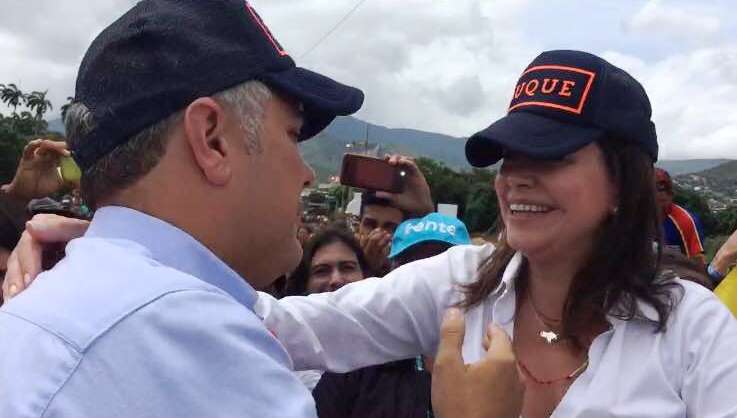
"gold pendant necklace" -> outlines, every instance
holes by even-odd
[[[534,303],[528,285],[527,290],[527,296],[533,311],[534,315],[538,321],[543,327],[543,330],[539,331],[538,336],[544,340],[549,345],[551,345],[559,342],[563,339],[559,334],[554,331],[554,327],[549,324],[541,318],[541,313],[539,313],[537,308]]]
[[[556,343],[560,341],[560,336],[559,338],[558,334],[553,331],[547,331],[541,330],[538,335],[542,338],[545,339],[547,344],[551,344]]]

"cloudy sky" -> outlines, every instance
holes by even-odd
[[[580,49],[599,54],[630,73],[643,83],[650,96],[660,140],[662,159],[705,158],[737,158],[737,14],[732,0],[695,1],[543,0],[250,0],[277,37],[299,64],[364,89],[367,99],[358,117],[376,124],[433,131],[458,136],[468,136],[503,115],[520,72],[539,52],[551,49]],[[48,90],[56,111],[73,92],[76,71],[85,50],[97,33],[136,2],[129,0],[83,0],[63,2],[47,0],[0,0],[0,83],[16,83],[23,91]],[[324,36],[343,20],[329,36]]]

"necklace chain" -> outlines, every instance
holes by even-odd
[[[588,367],[589,363],[589,359],[587,357],[584,362],[574,370],[570,373],[565,376],[559,378],[546,380],[544,379],[540,379],[533,375],[527,367],[521,360],[517,360],[518,363],[523,372],[535,383],[541,385],[548,385],[562,381],[570,380],[576,377],[584,371]]]

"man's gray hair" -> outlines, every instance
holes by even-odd
[[[91,207],[96,208],[99,201],[112,195],[116,192],[132,185],[152,170],[158,163],[165,152],[172,130],[181,120],[184,110],[180,111],[146,128],[126,141],[98,160],[82,174],[81,187],[82,196]],[[264,84],[258,81],[251,80],[215,94],[213,98],[239,116],[241,128],[245,134],[246,140],[245,146],[248,152],[255,153],[261,152],[260,131],[263,124],[266,103],[272,96],[271,90]],[[68,108],[65,119],[65,127],[68,144],[73,149],[81,145],[85,135],[95,128],[94,116],[84,104],[76,101]]]

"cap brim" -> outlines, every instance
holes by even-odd
[[[603,135],[604,131],[598,128],[588,127],[562,122],[528,112],[514,112],[500,119],[487,128],[473,135],[467,140],[465,149],[467,159],[472,166],[479,167],[485,167],[493,164],[501,160],[506,150],[522,154],[535,159],[559,159],[598,139]]]
[[[342,84],[325,76],[300,67],[294,67],[284,71],[266,74],[260,77],[267,85],[300,101],[304,107],[305,120],[301,131],[300,140],[306,140],[316,135],[324,129],[338,116],[343,116],[353,114],[361,108],[364,100],[364,95],[362,91],[356,88]]]

